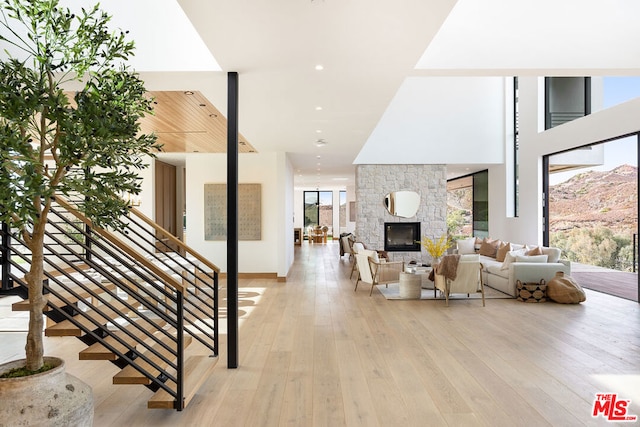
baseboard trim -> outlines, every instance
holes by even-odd
[[[276,279],[279,281],[280,278],[277,275],[277,273],[238,273],[238,278],[241,279]],[[224,279],[228,278],[227,277],[227,273],[220,273],[218,278]]]

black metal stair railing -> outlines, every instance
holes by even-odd
[[[128,226],[118,234],[95,227],[62,198],[58,198],[58,205],[52,208],[47,229],[45,248],[45,292],[49,294],[47,316],[57,323],[77,328],[79,338],[89,346],[102,346],[113,354],[112,362],[121,367],[129,365],[148,379],[147,387],[153,390],[163,389],[174,398],[174,409],[183,410],[183,376],[185,333],[218,356],[218,268],[180,242],[178,252],[158,253],[156,236],[147,223],[148,219],[138,220],[135,214],[126,219]],[[3,290],[19,293],[26,297],[26,284],[23,278],[29,268],[30,255],[20,235],[4,226],[2,230],[2,264]]]

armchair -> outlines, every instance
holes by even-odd
[[[388,262],[379,260],[377,251],[362,249],[355,254],[359,273],[354,290],[355,292],[360,281],[371,284],[370,295],[371,297],[374,286],[380,284],[385,284],[394,283],[399,281],[400,272],[404,271],[404,261],[392,262]]]
[[[352,233],[345,234],[340,234],[340,257],[346,254],[350,255],[349,256],[349,260],[353,260],[354,254],[352,248],[355,241],[355,237]]]
[[[358,252],[365,250],[363,243],[359,242],[354,242],[351,246],[351,251],[354,257],[350,277],[351,280],[354,271],[357,272],[358,270],[357,256]]]
[[[482,293],[482,305],[485,306],[484,287],[482,276],[482,265],[479,260],[479,255],[462,255],[459,259],[454,277],[447,277],[439,271],[437,265],[435,268],[434,280],[435,288],[439,290],[444,294],[447,307],[449,304],[449,295],[455,293],[466,293],[468,297],[471,293],[475,293],[479,291]]]

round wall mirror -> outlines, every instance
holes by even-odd
[[[390,214],[401,217],[408,218],[416,215],[420,202],[420,197],[418,193],[411,191],[395,191],[397,192],[392,192],[386,195],[384,201],[385,206]]]

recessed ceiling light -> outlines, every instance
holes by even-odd
[[[320,129],[316,130],[316,133],[322,133],[322,130],[318,130]]]
[[[315,107],[316,111],[321,111],[322,109],[322,107],[321,106],[317,106]]]
[[[323,65],[319,64],[315,66],[315,70],[320,71],[322,71],[324,69]]]
[[[314,143],[319,147],[321,147],[327,144],[327,142],[323,139],[319,139]]]

